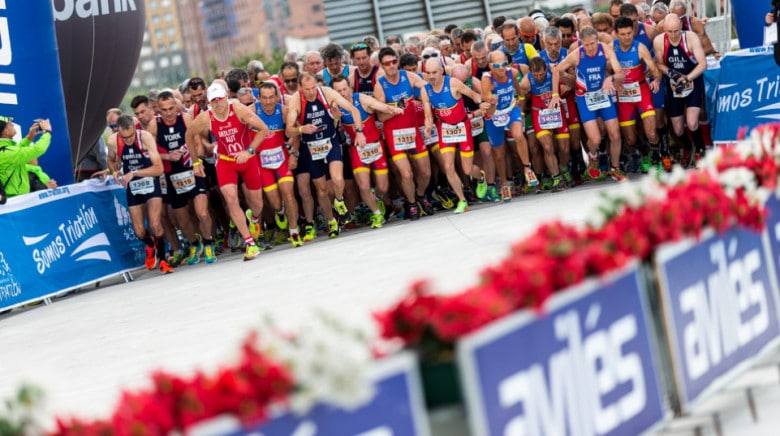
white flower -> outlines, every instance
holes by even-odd
[[[352,409],[368,402],[374,394],[374,387],[368,373],[373,361],[373,357],[365,334],[343,324],[335,316],[319,313],[312,317],[311,323],[300,328],[294,336],[284,335],[269,319],[262,325],[258,337],[259,349],[286,366],[292,373],[297,390],[289,401],[293,412],[304,414],[317,403],[325,403],[338,407]]]

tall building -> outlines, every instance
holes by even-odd
[[[149,88],[154,87],[173,86],[185,79],[189,74],[189,70],[177,5],[174,0],[145,0],[146,8],[146,30],[144,36],[144,41],[135,75],[131,86]]]
[[[231,61],[242,56],[250,56],[256,53],[269,54],[275,50],[300,50],[301,42],[316,48],[327,42],[327,29],[324,12],[323,0],[177,0],[180,19],[190,70],[207,76],[213,67],[222,70],[231,69]]]

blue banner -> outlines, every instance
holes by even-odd
[[[498,321],[458,342],[458,358],[472,435],[633,435],[645,432],[664,418],[661,383],[654,355],[655,346],[651,334],[651,323],[638,270],[634,267],[601,281],[590,281],[572,290],[568,290],[548,302],[544,316],[527,310]]]
[[[135,237],[126,205],[125,189],[120,186],[89,181],[74,185],[70,185],[51,190],[41,191],[12,198],[0,210],[0,309],[8,308],[46,297],[140,267],[145,257],[143,243]]]
[[[58,56],[51,1],[0,0],[0,116],[12,116],[22,136],[26,135],[36,118],[49,118],[52,125],[52,142],[47,152],[40,158],[39,163],[47,174],[61,185],[69,184],[74,182],[70,145]]]
[[[687,411],[699,400],[720,388],[775,343],[779,334],[776,286],[770,278],[769,262],[766,258],[761,234],[742,229],[732,229],[721,236],[712,234],[697,243],[687,241],[662,247],[657,253],[657,269],[674,375],[682,410]]]
[[[726,54],[720,61],[720,68],[718,72],[707,72],[704,77],[707,84],[707,102],[710,106],[708,112],[715,111],[713,119],[718,122],[711,122],[713,129],[713,141],[730,142],[736,139],[740,128],[752,128],[765,123],[780,120],[780,79],[773,55],[772,47],[759,47]]]
[[[431,434],[424,408],[416,360],[411,354],[401,354],[377,363],[373,370],[376,393],[374,397],[369,403],[354,410],[345,410],[317,404],[305,417],[287,413],[253,429],[225,431],[221,428],[204,432],[210,434],[220,434],[232,436],[249,435],[276,436],[293,436],[297,435],[316,436],[424,436]]]
[[[763,44],[765,16],[772,8],[773,0],[767,0],[749,1],[743,0],[737,1],[733,0],[731,4],[735,24],[740,47],[745,48],[749,48],[759,46]]]

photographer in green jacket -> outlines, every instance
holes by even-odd
[[[12,138],[17,134],[12,118],[0,116],[0,182],[4,186],[7,197],[11,197],[31,192],[27,164],[31,161],[38,158],[46,152],[51,142],[51,125],[49,120],[38,120],[31,126],[28,135],[16,144]],[[33,140],[40,135],[39,139],[33,143]],[[1,204],[6,199],[0,199]]]

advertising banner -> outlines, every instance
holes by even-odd
[[[705,76],[707,95],[707,103],[715,113],[711,123],[713,127],[713,140],[719,142],[728,142],[736,139],[740,128],[752,128],[765,123],[780,120],[780,79],[773,55],[772,47],[757,47],[727,54],[720,61],[720,71],[708,71]],[[747,70],[751,74],[744,74]]]
[[[472,435],[635,435],[649,430],[664,418],[664,412],[658,366],[654,356],[656,345],[651,334],[652,325],[637,267],[633,266],[602,281],[591,280],[550,300],[543,314],[527,310],[498,321],[458,342],[458,360]]]
[[[74,183],[69,136],[58,57],[58,50],[53,22],[52,2],[45,1],[0,0],[0,116],[13,117],[22,136],[26,135],[36,118],[49,118],[52,125],[52,141],[48,151],[38,160],[48,175],[62,185]]]
[[[145,255],[142,242],[135,237],[126,205],[125,189],[120,186],[90,181],[12,198],[0,210],[0,309],[16,306],[88,284],[142,266]]]
[[[369,403],[354,410],[346,410],[317,404],[305,417],[288,414],[278,417],[254,429],[223,432],[218,433],[231,436],[247,435],[258,436],[294,436],[298,435],[317,436],[429,436],[430,430],[424,407],[416,360],[411,354],[400,354],[377,363],[372,372],[375,383],[376,394]]]
[[[656,256],[659,285],[675,380],[683,412],[689,411],[697,401],[717,390],[760,357],[761,353],[775,344],[780,334],[777,312],[777,290],[771,278],[769,261],[766,257],[761,234],[748,230],[735,228],[721,235],[710,234],[697,242],[687,241],[662,247]]]

